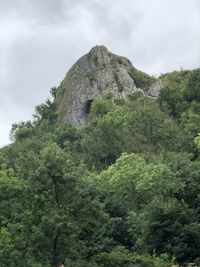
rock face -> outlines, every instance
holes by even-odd
[[[118,98],[126,100],[128,99],[129,95],[137,91],[141,91],[144,95],[148,95],[151,97],[157,97],[160,90],[161,84],[156,79],[151,77],[146,74],[135,69],[132,64],[127,58],[115,55],[109,52],[105,46],[95,46],[90,52],[78,60],[71,68],[66,75],[59,88],[56,98],[56,102],[58,110],[58,115],[61,121],[68,121],[74,125],[79,125],[84,124],[87,120],[91,104],[94,99],[98,97],[103,97],[109,95],[113,98]]]
[[[162,87],[163,86],[161,81],[159,80],[155,82],[151,85],[149,87],[146,95],[153,98],[157,98]]]

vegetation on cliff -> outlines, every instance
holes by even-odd
[[[200,191],[200,139],[198,133],[200,133],[200,69],[192,71],[182,71],[161,75],[163,87],[157,100],[152,100],[138,92],[134,93],[126,103],[118,99],[112,100],[107,97],[94,100],[91,105],[88,123],[80,127],[74,127],[68,123],[58,123],[55,101],[49,101],[37,107],[33,121],[14,124],[11,133],[13,143],[2,148],[0,152],[0,267],[56,267],[62,264],[69,267],[129,267],[133,266],[150,267],[169,267],[174,262],[182,263],[193,262],[200,256],[200,209],[199,205]],[[54,87],[51,94],[56,97],[56,91]],[[94,59],[95,64],[99,63]]]

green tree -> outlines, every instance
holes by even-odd
[[[100,174],[100,178],[105,184],[108,188],[110,192],[108,196],[109,201],[118,203],[123,206],[123,211],[128,210],[127,211],[136,209],[152,200],[156,196],[162,196],[164,202],[167,198],[171,198],[177,192],[183,188],[183,185],[180,180],[178,180],[174,174],[166,165],[162,164],[147,164],[142,158],[137,155],[133,154],[129,154],[123,153],[121,157],[117,160],[115,164],[111,165],[108,169],[104,171]]]
[[[147,216],[145,220],[144,230],[143,234],[144,242],[147,246],[147,251],[153,253],[154,251],[159,254],[166,253],[170,254],[175,256],[176,260],[180,263],[186,262],[193,261],[198,257],[200,249],[200,240],[198,235],[195,234],[199,231],[200,224],[196,220],[193,211],[188,208],[184,203],[180,204],[173,200],[169,202],[164,203],[158,199],[148,205],[145,212]]]
[[[195,137],[194,141],[195,145],[200,149],[200,134],[199,134]]]

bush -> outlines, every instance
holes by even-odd
[[[32,133],[32,129],[31,128],[23,127],[19,129],[18,129],[15,134],[15,140],[18,141],[22,141],[22,140],[30,137]]]

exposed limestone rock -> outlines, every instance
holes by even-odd
[[[153,98],[157,98],[162,87],[163,86],[161,81],[159,80],[157,81],[150,86],[146,94],[148,96]]]
[[[133,92],[140,91],[144,94],[153,97],[157,97],[160,87],[159,82],[155,82],[148,88],[137,88],[134,81],[134,76],[130,74],[133,67],[131,62],[127,58],[118,56],[111,53],[103,46],[95,46],[90,52],[78,60],[71,68],[68,72],[59,89],[56,100],[59,118],[64,121],[68,121],[74,125],[80,125],[86,122],[90,109],[91,102],[96,98],[105,96],[110,94],[114,98],[120,98],[126,100]],[[133,71],[137,71],[135,67]]]

